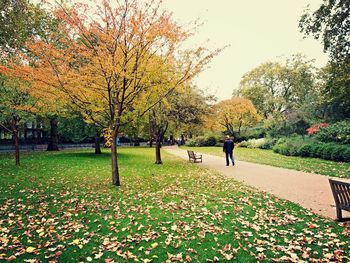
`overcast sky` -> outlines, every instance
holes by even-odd
[[[230,98],[234,88],[237,88],[242,75],[257,66],[267,61],[275,61],[284,56],[289,56],[296,53],[304,53],[308,59],[316,59],[315,65],[320,67],[326,65],[327,57],[323,52],[321,43],[316,41],[311,38],[303,39],[303,34],[299,33],[298,22],[305,8],[310,4],[310,9],[314,10],[320,6],[321,0],[213,0],[165,0],[164,6],[173,12],[174,18],[182,23],[187,23],[196,19],[200,18],[204,23],[199,32],[191,41],[197,44],[204,44],[211,48],[231,45],[212,61],[210,68],[200,74],[196,80],[198,87],[216,95],[220,100]],[[203,43],[208,39],[210,43]]]

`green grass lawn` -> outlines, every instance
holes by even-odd
[[[164,165],[160,166],[154,165],[154,149],[136,148],[120,149],[121,188],[111,186],[110,157],[108,153],[96,156],[88,151],[23,154],[21,167],[16,170],[12,156],[0,155],[0,260],[23,262],[91,262],[210,262],[232,260],[239,262],[253,262],[257,260],[271,262],[272,260],[290,262],[300,259],[310,261],[319,258],[346,262],[350,260],[349,230],[334,222],[316,215],[292,203],[278,199],[245,186],[232,180],[171,156],[163,152]]]
[[[234,150],[234,157],[238,160],[274,166],[291,169],[313,173],[336,177],[345,178],[350,178],[350,163],[343,163],[331,161],[315,158],[307,158],[291,156],[286,156],[279,154],[275,153],[271,150],[253,149],[236,147]],[[191,149],[198,152],[216,155],[219,156],[224,156],[224,153],[222,151],[222,147],[181,147],[187,149]]]

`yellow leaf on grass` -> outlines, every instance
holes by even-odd
[[[151,245],[151,246],[153,249],[157,247],[158,245],[158,243],[156,242]]]
[[[37,248],[31,247],[27,247],[26,252],[29,253],[33,253],[36,249]]]

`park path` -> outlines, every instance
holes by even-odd
[[[198,165],[217,171],[229,177],[233,177],[235,180],[243,182],[245,184],[250,185],[279,197],[296,203],[322,216],[335,219],[335,211],[334,200],[330,188],[327,176],[315,174],[258,164],[241,161],[236,161],[236,166],[226,166],[226,158],[207,154],[203,154],[203,163],[199,163]],[[174,147],[164,147],[165,150],[171,154],[188,160],[187,151]],[[342,216],[349,216],[350,214],[344,212]],[[339,179],[343,181],[350,181],[345,179]]]

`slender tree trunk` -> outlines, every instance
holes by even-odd
[[[156,153],[156,160],[155,164],[162,164],[161,155],[161,136],[157,135],[156,138],[156,149],[155,147]]]
[[[16,120],[13,119],[12,124],[13,137],[15,146],[15,158],[16,166],[19,167],[20,165],[20,154],[19,141],[18,130],[18,126]]]
[[[117,136],[117,132],[113,131],[112,134],[112,144],[111,148],[112,162],[112,184],[116,186],[120,186],[119,170],[118,166],[117,151],[117,145],[116,140]]]
[[[152,126],[153,122],[152,121],[151,114],[149,114],[149,128],[150,144],[150,148],[152,148],[153,144],[153,133]]]
[[[100,138],[100,136],[99,132],[96,132],[95,137],[95,154],[101,154]]]
[[[242,121],[240,121],[238,130],[238,134],[240,134],[241,131]]]
[[[48,146],[47,151],[57,151],[59,150],[58,145],[58,122],[56,117],[54,117],[50,119],[50,137]]]

